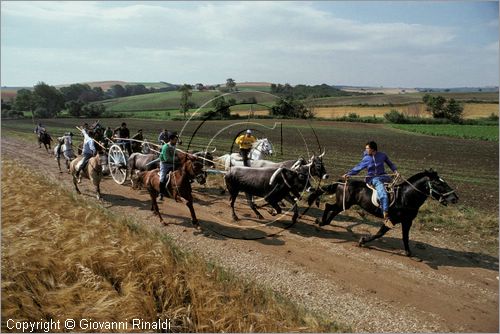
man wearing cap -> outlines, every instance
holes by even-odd
[[[168,173],[172,171],[179,166],[179,161],[176,152],[176,146],[178,137],[174,134],[170,134],[168,138],[168,143],[164,144],[162,147],[160,155],[160,199],[162,199],[163,195],[167,196],[166,189],[166,177]]]
[[[245,134],[243,134],[237,137],[235,141],[236,144],[239,145],[241,158],[242,156],[244,166],[250,167],[250,165],[248,161],[249,160],[248,156],[253,144],[258,140],[252,134],[252,130],[248,129]]]

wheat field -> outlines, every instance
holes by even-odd
[[[186,254],[170,244],[164,236],[152,235],[134,222],[110,213],[102,205],[75,195],[13,161],[2,159],[2,320],[2,330],[7,331],[5,320],[10,319],[29,321],[75,319],[90,319],[97,322],[123,321],[131,323],[133,318],[148,321],[169,320],[172,332],[280,332],[305,331],[320,332],[341,330],[333,324],[305,312],[298,307],[278,298],[270,292],[252,283],[239,281],[230,274],[192,254]],[[129,326],[125,331],[139,331]],[[81,330],[95,333],[95,329]]]

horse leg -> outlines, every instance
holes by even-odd
[[[236,214],[235,212],[234,205],[236,198],[238,194],[239,193],[230,193],[230,204],[232,211],[232,217],[234,221],[238,221],[239,219]]]
[[[150,192],[150,195],[152,203],[151,209],[155,214],[159,216],[160,220],[160,222],[164,224],[164,225],[168,225],[169,224],[165,223],[163,219],[159,210],[158,204],[156,200],[157,197],[158,196]]]
[[[102,196],[100,190],[100,185],[99,183],[95,186],[95,190],[97,194],[97,199],[100,200],[102,199]]]
[[[322,226],[329,225],[335,216],[337,216],[340,212],[344,211],[336,204],[338,203],[331,204],[326,202],[325,207],[321,221],[318,220],[320,219],[316,219],[316,223],[320,226]]]
[[[413,256],[412,255],[409,246],[409,231],[412,225],[412,221],[406,222],[408,221],[404,221],[403,223],[402,221],[402,237],[404,245],[405,251],[405,255],[409,257]]]
[[[264,219],[264,217],[258,212],[256,207],[252,199],[252,195],[251,195],[247,193],[246,194],[247,201],[249,205],[254,212],[257,216],[258,219]]]
[[[366,237],[361,237],[358,243],[359,246],[361,246],[365,244],[366,243],[370,242],[383,236],[386,232],[390,230],[390,228],[385,225],[382,225],[382,226],[376,234]]]
[[[196,227],[198,228],[199,227],[199,223],[194,210],[193,204],[193,200],[192,196],[189,196],[190,198],[183,197],[187,200],[186,205],[188,207],[191,214],[192,220],[192,224]]]
[[[61,167],[60,164],[60,159],[58,158],[56,158],[57,164],[58,164],[59,172],[62,173]]]
[[[77,185],[77,180],[75,175],[73,173],[72,175],[73,183],[75,187],[76,192],[79,194],[81,194],[81,193]]]

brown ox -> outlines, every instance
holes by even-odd
[[[191,214],[192,224],[196,227],[200,226],[193,207],[193,200],[191,182],[196,178],[199,183],[204,184],[206,175],[203,170],[203,163],[197,160],[196,156],[190,154],[178,153],[177,154],[180,160],[180,168],[170,173],[170,179],[167,184],[166,188],[168,193],[167,196],[174,199],[178,202],[183,202],[182,197]],[[159,168],[153,170],[140,172],[132,177],[134,186],[145,186],[152,200],[151,210],[160,217],[160,222],[167,226],[160,213],[157,200],[160,191]]]
[[[102,198],[100,191],[100,182],[103,176],[102,167],[100,163],[100,158],[99,154],[91,158],[90,158],[84,170],[80,171],[80,177],[84,177],[91,180],[95,188],[97,195],[97,200]],[[84,156],[79,156],[70,162],[70,172],[72,176],[75,189],[78,194],[82,194],[81,193],[77,185],[76,166]]]

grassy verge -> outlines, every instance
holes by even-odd
[[[170,320],[172,332],[288,332],[297,331],[325,332],[350,330],[308,312],[256,284],[242,281],[213,264],[208,264],[194,254],[185,253],[174,246],[167,235],[154,235],[133,221],[112,213],[93,201],[77,198],[68,192],[15,162],[2,160],[2,269],[2,316],[6,319],[22,319],[30,321],[76,319],[86,318],[98,322],[122,321],[128,325],[119,331],[142,331],[132,328],[132,318],[141,319],[145,321]],[[30,187],[19,187],[18,179]],[[79,332],[96,330],[77,328]],[[1,329],[6,330],[4,322]]]

